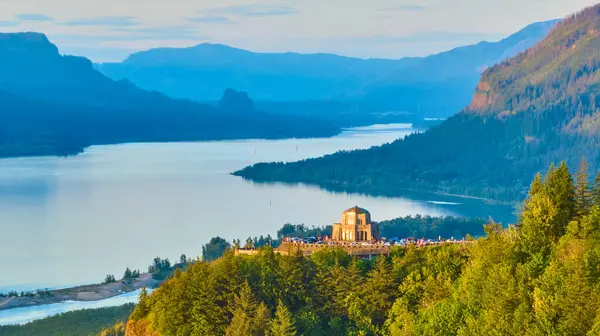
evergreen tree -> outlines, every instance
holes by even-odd
[[[252,336],[264,336],[268,335],[270,324],[270,317],[271,313],[268,307],[262,302],[261,302],[256,311],[255,317],[252,322]]]
[[[537,173],[535,176],[533,181],[530,187],[529,194],[528,192],[529,197],[531,197],[537,193],[542,191],[544,187],[542,175],[541,173]]]
[[[555,238],[563,236],[566,231],[567,226],[570,220],[574,217],[577,212],[575,193],[575,189],[572,177],[564,160],[558,168],[550,170],[546,177],[545,185],[547,194],[551,202],[556,206],[557,210],[556,216],[551,224],[551,235]]]
[[[274,317],[271,323],[271,336],[295,336],[297,333],[294,325],[294,321],[291,314],[288,309],[281,300],[278,303],[277,309]]]
[[[279,281],[282,291],[283,302],[294,311],[296,311],[302,307],[306,300],[310,298],[310,292],[309,287],[314,276],[314,270],[308,262],[301,250],[297,250],[288,258],[280,259],[280,268]]]
[[[343,249],[324,249],[308,257],[298,254],[278,254],[269,246],[263,248],[254,256],[237,256],[229,252],[214,262],[193,263],[185,271],[177,272],[149,297],[143,293],[128,326],[132,335],[231,335],[270,336],[303,334],[312,336],[331,335],[473,335],[495,335],[522,336],[545,335],[600,335],[600,207],[592,207],[588,215],[577,214],[576,192],[572,179],[565,175],[566,165],[551,169],[543,181],[540,174],[534,179],[517,226],[504,227],[493,221],[483,229],[488,235],[465,244],[449,244],[437,246],[392,248],[389,256],[366,261],[349,256]],[[269,319],[269,307],[278,307],[275,316]]]
[[[558,239],[556,231],[554,227],[559,213],[558,209],[544,189],[535,193],[530,193],[531,195],[525,202],[518,226],[519,230],[519,243],[521,251],[531,259],[535,255],[539,255],[544,261],[550,252],[552,243]]]
[[[131,282],[133,279],[133,274],[130,268],[128,267],[127,267],[125,272],[124,273],[123,280],[127,282]]]
[[[600,172],[598,172],[595,177],[593,187],[591,192],[593,204],[596,206],[600,206]]]
[[[231,248],[231,245],[224,239],[220,237],[213,237],[209,242],[202,247],[202,259],[205,261],[212,261],[217,259],[221,257],[225,252]]]
[[[367,281],[362,288],[362,300],[365,305],[363,311],[368,312],[370,316],[376,324],[381,324],[385,321],[387,313],[392,306],[396,298],[396,290],[398,286],[392,273],[392,267],[388,262],[386,257],[382,256],[377,259],[374,269],[369,272]]]
[[[236,295],[234,304],[233,317],[229,325],[226,330],[226,336],[245,336],[252,335],[253,327],[253,323],[258,307],[251,289],[247,281],[241,287],[239,295]]]
[[[116,279],[114,275],[110,274],[108,274],[108,276],[107,274],[103,283],[105,284],[114,283],[116,282]]]
[[[107,329],[103,329],[98,336],[124,336],[126,333],[126,327],[125,323],[121,322],[116,323],[113,327]]]
[[[146,315],[147,315],[150,310],[149,301],[149,295],[147,290],[146,287],[142,287],[140,291],[139,299],[134,311],[131,316],[132,319],[138,319]]]
[[[592,202],[592,196],[589,184],[589,180],[588,165],[585,159],[586,158],[582,158],[579,168],[575,176],[575,198],[576,196],[577,213],[580,217],[585,215],[589,213]]]

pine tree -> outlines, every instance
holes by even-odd
[[[287,307],[295,311],[302,307],[306,301],[311,296],[311,292],[309,286],[314,276],[314,270],[307,261],[307,259],[299,249],[287,258],[282,258],[279,263],[280,269],[279,281],[282,291],[282,296]]]
[[[149,296],[148,292],[146,288],[147,287],[142,287],[140,291],[140,293],[138,303],[135,308],[133,314],[132,312],[131,318],[132,320],[136,320],[140,319],[144,317],[149,313],[150,309],[149,302],[148,303]]]
[[[592,195],[590,190],[589,181],[588,165],[584,158],[582,158],[580,165],[575,177],[575,194],[577,209],[577,216],[584,216],[589,213],[592,202]]]
[[[268,307],[262,302],[261,302],[256,311],[255,317],[252,322],[252,336],[264,336],[268,334],[270,323],[270,311]]]
[[[133,280],[133,277],[131,269],[128,267],[127,267],[125,272],[124,273],[123,280],[127,282],[129,282]]]
[[[598,172],[595,177],[594,182],[591,193],[593,205],[598,206],[600,206],[600,172]]]
[[[544,186],[542,177],[541,173],[537,173],[530,187],[529,193],[529,197],[531,197],[539,192],[543,190]]]
[[[551,224],[551,235],[557,238],[561,237],[565,234],[568,223],[575,217],[577,212],[575,193],[575,189],[572,177],[566,164],[562,162],[559,168],[553,169],[552,166],[545,180],[545,189],[550,200],[556,207],[558,211],[554,221]]]
[[[108,274],[105,278],[104,282],[103,282],[104,284],[115,283],[116,281],[116,279],[114,275],[110,274]]]
[[[297,334],[296,330],[294,326],[294,322],[291,314],[287,308],[280,299],[279,300],[275,316],[271,323],[271,336],[294,336]]]
[[[245,336],[252,335],[253,326],[252,324],[258,307],[251,289],[247,281],[241,287],[239,295],[235,295],[235,299],[233,313],[233,317],[229,325],[226,330],[226,336]]]
[[[530,195],[525,202],[518,226],[519,230],[519,242],[520,250],[526,255],[528,259],[535,258],[546,260],[550,252],[550,247],[554,241],[558,241],[557,231],[555,227],[558,221],[559,211],[554,201],[550,198],[548,190],[551,188],[556,188],[555,175],[557,170],[551,170],[551,176],[547,176],[544,189],[539,187],[536,182],[532,183],[532,189],[529,193]],[[534,270],[536,274],[540,270]]]
[[[375,323],[382,324],[386,319],[386,314],[392,306],[396,299],[395,293],[398,285],[395,281],[392,271],[392,267],[388,262],[386,257],[380,256],[377,260],[373,269],[368,273],[368,278],[363,287],[362,299],[365,303],[363,313],[367,313]]]
[[[180,264],[185,265],[188,263],[188,259],[186,255],[184,254],[183,253],[180,257]]]

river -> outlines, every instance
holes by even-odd
[[[85,309],[94,309],[98,308],[118,306],[130,303],[137,303],[139,297],[140,289],[132,292],[103,300],[83,302],[81,301],[68,301],[60,303],[35,306],[31,307],[18,308],[0,311],[0,326],[5,325],[9,325],[24,324],[29,322],[64,313]],[[149,289],[149,293],[153,290]]]
[[[254,140],[187,143],[143,143],[91,147],[83,154],[68,158],[40,157],[0,160],[0,291],[49,288],[101,282],[107,273],[122,276],[125,266],[145,271],[152,259],[158,256],[177,260],[182,253],[194,257],[200,255],[202,245],[215,235],[229,239],[274,234],[285,223],[320,225],[330,224],[337,220],[344,209],[358,205],[371,211],[373,220],[383,220],[411,214],[489,216],[503,220],[511,216],[510,206],[489,204],[476,200],[426,194],[400,194],[396,197],[377,197],[332,192],[309,186],[272,185],[254,184],[229,174],[234,171],[257,162],[272,161],[293,161],[345,150],[364,148],[389,142],[413,132],[411,125],[378,125],[347,130],[340,135],[327,139]]]

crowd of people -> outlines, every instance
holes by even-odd
[[[404,238],[400,238],[396,237],[392,238],[382,238],[378,240],[370,241],[356,241],[352,242],[348,241],[335,241],[329,236],[318,236],[316,237],[287,237],[283,238],[283,243],[304,244],[333,245],[357,245],[380,246],[403,246],[412,245],[421,246],[436,245],[446,243],[462,243],[467,242],[465,238],[458,240],[453,237],[447,239],[440,237],[437,239],[424,239],[426,238],[417,239],[412,237]]]

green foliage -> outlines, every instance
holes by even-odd
[[[592,201],[594,205],[599,206],[600,206],[600,173],[599,171],[594,179],[594,182],[591,193]]]
[[[281,300],[278,303],[274,319],[272,320],[271,325],[270,336],[293,336],[297,335],[292,316],[288,309]]]
[[[142,299],[131,317],[133,321],[147,321],[152,329],[163,335],[191,334],[214,335],[262,334],[277,328],[279,334],[293,334],[294,330],[299,334],[310,335],[351,334],[383,334],[388,313],[398,296],[397,289],[408,274],[418,278],[427,277],[429,292],[440,293],[443,286],[436,286],[434,282],[444,276],[454,280],[464,262],[466,248],[456,245],[445,245],[424,249],[412,249],[408,254],[399,249],[391,257],[368,261],[352,258],[342,249],[324,249],[307,258],[299,253],[287,256],[276,254],[270,246],[262,248],[257,256],[238,256],[228,253],[216,261],[194,263],[184,272],[177,272],[151,295]],[[265,325],[270,326],[268,331],[257,327]]]
[[[458,239],[464,237],[468,234],[475,236],[480,236],[484,235],[483,229],[484,225],[490,221],[488,219],[478,218],[470,218],[446,216],[447,217],[436,217],[416,215],[417,216],[408,216],[386,221],[379,222],[381,235],[388,238],[395,237],[413,237],[431,239],[438,239],[440,236],[445,238],[454,237]]]
[[[88,309],[65,313],[17,326],[0,326],[0,335],[4,336],[95,336],[99,334],[102,336],[124,336],[124,325],[134,308],[134,304],[128,304],[123,306],[94,309]]]
[[[584,158],[582,158],[579,168],[575,176],[575,191],[576,207],[578,215],[582,216],[586,215],[591,206],[592,202],[592,195],[589,182],[589,178],[588,165]]]
[[[311,229],[303,224],[295,225],[287,223],[276,233],[279,240],[285,237],[315,237],[328,235],[330,236],[332,231],[332,227],[331,225],[323,227],[317,227],[313,226]]]
[[[114,275],[110,274],[107,274],[103,282],[105,284],[115,283],[116,281],[116,279]]]
[[[138,270],[130,271],[132,270],[128,267],[127,267],[124,273],[123,277],[123,281],[126,283],[131,283],[133,282],[140,277],[140,271]]]
[[[110,328],[103,329],[98,336],[125,336],[126,330],[126,324],[123,322],[119,322]]]
[[[440,236],[446,238],[452,237],[459,238],[465,237],[468,234],[477,237],[484,235],[483,227],[490,219],[476,218],[454,217],[450,216],[440,217],[436,217],[416,215],[417,216],[408,216],[379,222],[381,236],[386,238],[399,237],[413,237],[431,239],[438,239]],[[290,224],[285,224],[277,233],[278,241],[269,241],[268,245],[277,246],[284,237],[323,237],[332,235],[332,225],[320,227],[314,226],[310,228],[303,224],[296,225]],[[254,238],[254,245],[257,247],[262,247],[268,244],[265,240]]]
[[[315,184],[333,190],[364,192],[377,195],[398,194],[398,190],[413,189],[475,196],[510,201],[521,201],[525,196],[527,185],[536,173],[542,171],[549,163],[564,160],[573,168],[583,156],[588,159],[592,170],[600,169],[598,151],[600,124],[600,56],[597,51],[600,47],[600,17],[599,4],[558,24],[546,39],[530,50],[490,68],[483,74],[470,106],[441,124],[422,134],[414,134],[388,144],[366,150],[340,152],[320,158],[291,163],[260,163],[235,173],[240,176],[260,182],[279,182]]]
[[[222,256],[225,251],[231,248],[231,245],[224,239],[220,237],[215,237],[210,240],[210,242],[202,247],[202,256],[203,260],[208,261],[216,260]]]
[[[539,174],[534,179],[517,225],[505,228],[493,221],[484,226],[485,236],[464,245],[454,244],[426,247],[394,248],[389,255],[367,260],[353,258],[342,249],[323,249],[308,257],[301,254],[279,255],[268,245],[255,256],[234,256],[231,252],[211,263],[195,263],[185,272],[179,272],[140,304],[144,309],[136,310],[132,321],[145,321],[161,335],[188,334],[188,329],[200,334],[223,335],[262,335],[267,329],[255,330],[256,326],[268,324],[271,335],[458,335],[596,335],[600,328],[600,206],[589,202],[581,202],[582,178],[572,178],[566,164],[551,168],[544,178]],[[411,218],[398,221],[415,221]]]
[[[187,267],[187,263],[182,263],[171,265],[169,259],[162,259],[159,257],[155,257],[153,262],[148,268],[148,273],[152,274],[152,279],[161,281],[166,279],[172,275],[174,271]],[[139,271],[137,271],[137,275],[139,276]]]
[[[241,287],[240,294],[235,296],[233,314],[231,322],[226,330],[226,336],[240,336],[251,335],[253,332],[253,319],[256,314],[257,306],[251,289],[247,282]]]

